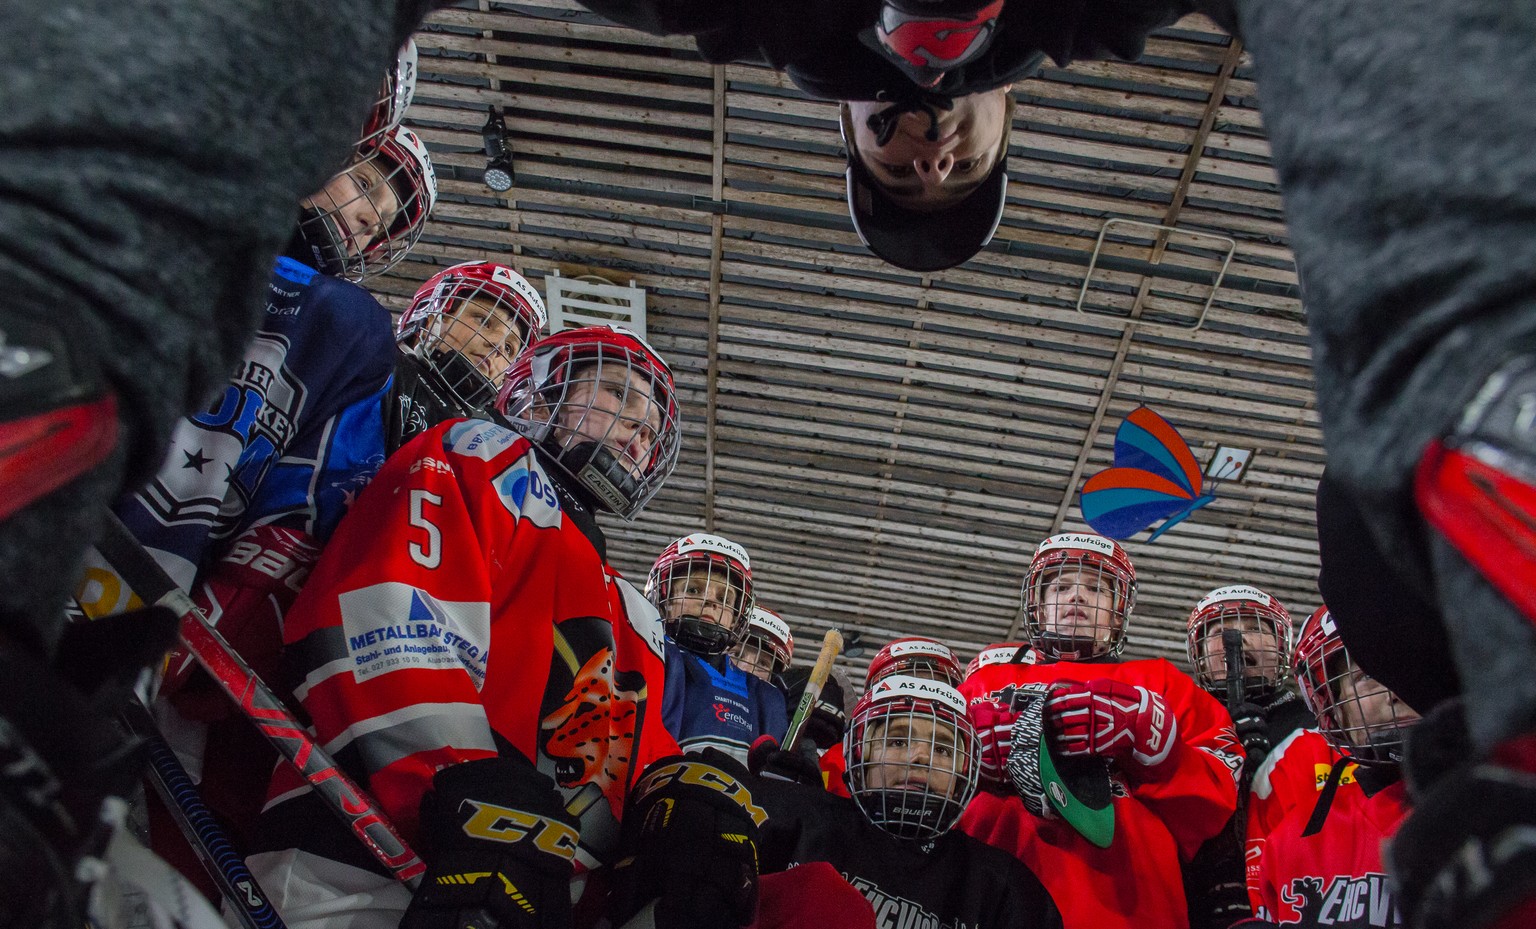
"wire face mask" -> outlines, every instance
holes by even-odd
[[[1095,535],[1068,533],[1047,538],[1038,548],[1023,587],[1024,628],[1032,647],[1046,657],[1061,660],[1083,660],[1118,655],[1124,647],[1127,626],[1134,605],[1136,588],[1134,568],[1118,543]]]
[[[1195,680],[1206,691],[1225,698],[1227,686],[1227,673],[1222,636],[1224,630],[1238,630],[1243,636],[1243,692],[1250,697],[1266,698],[1280,691],[1289,674],[1292,627],[1290,616],[1279,601],[1258,588],[1245,585],[1234,585],[1215,589],[1206,595],[1191,613],[1187,633],[1187,651]]]
[[[1294,674],[1303,699],[1318,720],[1318,729],[1339,749],[1362,763],[1400,763],[1408,731],[1420,716],[1386,687],[1363,672],[1348,653],[1325,606],[1308,619],[1299,638],[1294,659]]]
[[[647,582],[647,594],[662,616],[667,632],[684,650],[706,656],[720,655],[737,646],[745,635],[754,608],[750,561],[744,548],[728,539],[703,533],[696,533],[676,540],[668,546],[654,564]]]

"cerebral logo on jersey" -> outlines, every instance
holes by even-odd
[[[480,420],[469,419],[456,423],[449,428],[444,437],[444,449],[452,453],[485,461],[490,461],[519,439],[518,434],[502,426]]]
[[[1324,889],[1321,878],[1307,877],[1292,879],[1289,888],[1281,887],[1282,907],[1290,907],[1297,918],[1281,919],[1280,925],[1344,927],[1348,929],[1369,929],[1373,927],[1398,927],[1404,925],[1395,905],[1387,875],[1378,873],[1369,873],[1359,877],[1335,876]]]
[[[355,680],[360,683],[386,673],[409,668],[420,669],[462,667],[478,690],[483,684],[490,640],[489,606],[486,602],[440,600],[425,591],[399,582],[387,582],[340,594],[338,599]]]
[[[531,452],[493,479],[498,498],[506,509],[518,520],[525,520],[540,528],[551,529],[560,527],[562,517],[560,501],[556,489]]]
[[[734,710],[722,702],[713,702],[712,709],[717,721],[731,723],[742,729],[750,728],[748,722],[744,715]]]

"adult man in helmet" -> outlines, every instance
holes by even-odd
[[[494,262],[482,261],[455,264],[425,281],[399,320],[397,335],[400,357],[396,366],[394,400],[388,411],[387,444],[391,452],[444,418],[474,415],[491,407],[500,384],[513,359],[540,335],[548,322],[544,302],[534,287],[512,268]]]
[[[977,787],[978,743],[959,693],[943,682],[898,674],[882,678],[855,706],[844,742],[851,799],[785,780],[755,778],[745,781],[764,815],[756,838],[763,873],[781,872],[799,863],[828,862],[866,897],[875,910],[876,925],[907,926],[1030,927],[1054,924],[1051,902],[1039,880],[1014,858],[965,835],[954,826]],[[808,899],[799,925],[818,925],[817,900]],[[639,845],[635,850],[641,858],[654,853]]]
[[[780,739],[788,725],[784,693],[776,687],[738,668],[729,655],[745,636],[753,606],[751,565],[746,549],[726,538],[705,533],[694,533],[672,541],[653,564],[645,591],[662,616],[668,635],[666,654],[667,677],[662,719],[686,752],[715,748],[744,764],[751,745],[764,734]]]
[[[1266,788],[1262,797],[1249,797],[1249,788],[1271,749],[1293,739],[1297,733],[1316,725],[1311,713],[1289,686],[1292,625],[1289,614],[1277,599],[1252,585],[1228,585],[1211,590],[1192,610],[1187,627],[1187,654],[1196,683],[1228,708],[1247,757],[1239,784],[1240,808],[1237,816],[1243,825],[1230,825],[1204,845],[1185,869],[1185,886],[1193,929],[1225,929],[1236,919],[1250,914],[1245,879],[1245,836],[1260,841],[1282,811],[1273,808],[1284,800]],[[1239,679],[1229,680],[1224,637],[1234,631],[1243,643]]]
[[[1319,730],[1339,754],[1324,773],[1312,765],[1294,774],[1320,781],[1315,802],[1295,805],[1266,837],[1263,854],[1250,864],[1250,886],[1256,925],[1324,925],[1384,927],[1404,925],[1383,860],[1383,849],[1410,808],[1400,769],[1407,734],[1420,717],[1395,694],[1360,670],[1348,654],[1325,606],[1313,614],[1304,625],[1295,649],[1294,676],[1305,702],[1316,715]]]
[[[289,925],[318,925],[370,909],[413,927],[452,925],[464,913],[483,908],[491,924],[520,925],[522,907],[488,882],[436,881],[437,875],[470,871],[506,874],[538,911],[557,917],[571,899],[570,880],[612,860],[626,793],[645,763],[678,750],[660,719],[664,630],[655,608],[608,564],[597,511],[633,517],[659,488],[675,464],[681,434],[671,370],[641,338],[612,326],[557,332],[521,354],[504,383],[497,404],[508,426],[475,419],[447,421],[423,433],[390,458],[334,537],[285,622],[285,642],[299,697],[323,743],[331,744],[409,840],[426,849],[427,876],[416,898],[377,869],[355,841],[319,827],[328,817],[285,771],[277,773],[267,814],[267,854],[252,856],[253,869],[287,894],[276,902]],[[499,842],[467,827],[465,817],[488,805],[518,811],[570,840],[538,845]]]
[[[1039,659],[1035,664],[999,663],[980,668],[962,686],[982,744],[983,775],[993,789],[980,793],[961,821],[961,828],[1017,855],[1040,876],[1061,906],[1066,927],[1186,927],[1189,921],[1179,867],[1228,822],[1236,807],[1236,776],[1243,758],[1227,714],[1217,702],[1165,659],[1119,661],[1136,595],[1135,570],[1120,544],[1091,534],[1069,533],[1050,537],[1039,545],[1024,585],[1024,630]],[[1042,781],[1041,750],[1048,752],[1064,775],[1070,771],[1090,804],[1101,801],[1113,809],[1113,836],[1105,848],[1087,839],[1062,811],[1061,797]]]

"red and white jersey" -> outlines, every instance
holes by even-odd
[[[661,721],[663,625],[654,607],[606,562],[600,532],[583,502],[557,487],[528,440],[498,425],[476,420],[451,420],[426,431],[391,457],[339,527],[286,620],[284,640],[299,697],[321,742],[372,794],[410,842],[418,839],[418,806],[437,769],[515,748],[555,780],[581,824],[578,873],[612,860],[627,787],[649,762],[679,751]],[[270,809],[306,790],[285,765],[274,782]]]
[[[959,822],[964,831],[1014,854],[1039,876],[1060,908],[1066,929],[1106,929],[1120,927],[1187,929],[1189,921],[1180,868],[1202,844],[1223,829],[1236,809],[1237,777],[1244,759],[1229,716],[1219,703],[1164,658],[1123,662],[1058,662],[1043,664],[998,664],[981,667],[959,688],[970,704],[989,699],[1009,687],[1028,683],[1109,678],[1160,694],[1177,719],[1177,737],[1166,760],[1150,769],[1129,763],[1113,775],[1115,834],[1109,849],[1093,846],[1062,820],[1036,818],[1015,795],[979,794]]]
[[[1403,926],[1382,859],[1382,848],[1409,811],[1405,784],[1400,780],[1368,797],[1358,782],[1341,783],[1320,832],[1304,839],[1301,835],[1313,810],[1305,804],[1290,811],[1278,827],[1270,833],[1254,900],[1254,915],[1282,925],[1346,927],[1354,929]]]
[[[1338,750],[1317,729],[1303,729],[1295,732],[1275,746],[1255,772],[1252,780],[1246,819],[1245,868],[1250,902],[1256,913],[1259,904],[1257,883],[1268,846],[1268,838],[1293,810],[1302,809],[1304,817],[1310,815],[1321,793],[1333,763],[1341,756]],[[1353,785],[1355,765],[1351,764],[1343,770],[1341,783]]]

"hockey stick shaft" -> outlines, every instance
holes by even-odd
[[[1222,629],[1222,636],[1226,675],[1226,700],[1229,713],[1235,719],[1247,697],[1244,676],[1244,644],[1242,631],[1238,629]],[[1246,815],[1249,774],[1257,765],[1246,762],[1237,774],[1237,800],[1231,828],[1241,844],[1244,838],[1246,830]]]
[[[200,796],[190,776],[163,738],[148,711],[135,701],[130,703],[126,715],[132,729],[146,742],[153,784],[185,837],[246,929],[287,929],[226,834]]]
[[[830,674],[833,663],[843,647],[843,637],[837,629],[829,629],[824,637],[820,651],[794,715],[781,745],[786,750],[793,751],[798,742],[799,735]]]
[[[145,602],[166,606],[182,617],[180,632],[182,643],[214,680],[273,745],[294,766],[325,803],[390,873],[413,889],[419,884],[425,865],[366,794],[317,743],[280,700],[210,624],[185,591],[181,590],[114,514],[108,512],[105,533],[96,546],[108,563]]]

